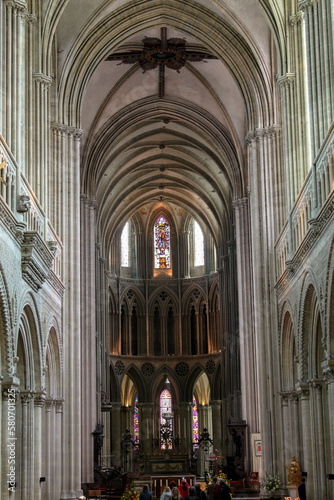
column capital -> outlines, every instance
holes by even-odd
[[[295,73],[287,73],[284,75],[280,76],[277,78],[277,82],[280,87],[284,88],[292,86],[295,80]]]
[[[20,392],[20,396],[21,402],[23,406],[26,406],[32,401],[33,397],[33,391],[28,390],[26,391],[22,391]]]
[[[63,412],[64,400],[62,399],[58,399],[54,401],[54,402],[56,409],[56,413],[61,413]]]
[[[334,381],[334,360],[329,359],[325,361],[324,361],[321,365],[323,372],[324,377],[326,382],[326,384],[332,384]]]
[[[55,406],[55,400],[51,398],[47,398],[49,399],[45,399],[45,410],[46,412],[50,412],[52,407]]]
[[[248,206],[249,201],[247,197],[243,198],[237,199],[232,202],[232,206],[235,211],[242,209]]]
[[[293,28],[299,24],[304,20],[305,16],[304,12],[300,11],[298,11],[295,15],[291,15],[289,19],[290,23]]]
[[[42,392],[37,392],[33,393],[34,405],[36,407],[42,408],[45,404],[46,395],[45,392],[41,391]]]
[[[299,0],[298,5],[298,7],[302,10],[308,10],[312,8],[317,6],[318,0]]]
[[[98,205],[96,199],[90,198],[84,194],[81,194],[80,197],[81,202],[82,200],[83,205],[87,207],[92,209],[96,209]]]
[[[33,79],[38,83],[41,85],[42,89],[48,88],[51,85],[52,81],[52,77],[49,76],[42,73],[34,73],[33,75]]]
[[[309,384],[305,382],[299,382],[296,387],[297,394],[299,395],[302,401],[304,400],[308,400],[309,398]]]

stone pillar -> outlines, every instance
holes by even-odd
[[[113,461],[115,466],[121,466],[121,406],[122,406],[120,402],[112,402],[111,416],[111,453],[114,457]]]
[[[45,393],[35,393],[34,396],[34,432],[33,436],[34,446],[34,471],[33,480],[34,500],[42,499],[40,477],[42,476],[41,471],[42,473],[42,409],[45,403]]]
[[[81,259],[82,263],[81,270],[81,331],[82,335],[81,346],[82,373],[81,390],[81,409],[82,443],[81,465],[82,469],[82,482],[94,482],[94,461],[93,438],[91,434],[94,430],[97,420],[96,395],[97,391],[96,370],[97,365],[96,342],[96,327],[95,264],[95,223],[96,201],[88,198],[84,195],[81,195]],[[89,406],[90,411],[86,411]]]
[[[2,130],[3,135],[16,160],[22,164],[22,151],[21,138],[25,136],[24,132],[25,128],[24,114],[25,94],[25,65],[26,61],[25,46],[25,37],[26,19],[28,14],[26,2],[23,0],[10,0],[3,3],[6,5],[5,18],[3,21],[4,43],[4,51],[2,55],[2,59],[5,65],[3,88],[4,94],[6,97],[6,103],[4,111],[4,120]]]
[[[20,397],[21,397],[22,417],[22,424],[21,455],[22,462],[21,473],[21,484],[22,498],[29,499],[30,493],[28,486],[28,464],[31,459],[29,456],[29,445],[28,422],[28,404],[31,402],[32,398],[30,391],[25,392],[21,392]]]
[[[283,429],[283,439],[284,439],[283,443],[284,463],[289,465],[291,456],[291,430],[289,414],[289,401],[288,394],[281,394],[282,419]]]
[[[247,421],[251,433],[258,432],[258,411],[256,365],[256,344],[254,336],[253,318],[251,258],[250,254],[251,242],[250,244],[249,225],[248,198],[243,198],[233,202],[233,206],[235,214],[237,258],[237,263],[239,315],[240,355],[241,386],[242,398],[242,418]]]
[[[180,420],[180,434],[181,442],[186,444],[186,448],[185,452],[186,452],[189,458],[193,455],[193,439],[192,416],[192,402],[179,402]]]
[[[140,443],[141,451],[145,455],[151,453],[152,447],[152,442],[154,429],[153,420],[153,403],[138,403],[139,415],[139,439]]]
[[[314,481],[313,477],[314,459],[312,451],[313,433],[311,425],[310,404],[310,399],[309,388],[308,384],[304,382],[305,383],[299,383],[297,389],[300,399],[300,404],[302,424],[302,438],[303,442],[304,464],[303,470],[307,473],[307,481],[308,495],[312,498],[314,494]],[[317,494],[316,494],[314,498],[317,498]]]
[[[46,478],[46,484],[42,485],[43,497],[49,498],[53,491],[53,482],[52,465],[53,467],[52,454],[51,450],[53,447],[53,438],[55,430],[51,428],[51,411],[54,403],[53,400],[45,400],[45,434],[43,442],[44,450],[43,458],[44,460],[43,466],[42,473]]]
[[[54,485],[55,491],[61,491],[62,483],[62,465],[61,467],[62,459],[62,451],[59,445],[59,440],[55,440],[55,480]],[[62,426],[63,420],[63,411],[64,401],[60,399],[55,401],[55,430],[56,436],[62,436],[63,432],[63,424]]]
[[[212,410],[212,425],[213,433],[212,437],[213,441],[213,449],[218,449],[218,455],[222,455],[222,451],[223,447],[222,442],[222,401],[220,400],[211,400],[210,403]]]
[[[328,404],[329,426],[329,436],[325,437],[329,440],[328,447],[329,451],[334,449],[334,417],[333,419],[334,411],[334,360],[327,360],[321,364],[327,385],[327,400]],[[329,498],[334,498],[334,481],[328,481],[328,489],[327,493]],[[330,461],[328,465],[328,470],[334,471],[334,454],[330,451]]]
[[[11,500],[15,495],[16,488],[15,484],[18,480],[18,470],[19,466],[17,463],[17,442],[16,437],[18,429],[17,430],[18,423],[16,419],[17,403],[17,393],[18,379],[16,383],[2,383],[2,403],[1,408],[2,412],[1,417],[1,434],[2,438],[1,443],[1,500]],[[14,469],[10,469],[11,465]],[[13,464],[10,462],[14,460]]]
[[[180,270],[180,276],[183,277],[189,277],[189,231],[183,231],[180,236],[180,253],[181,257]]]
[[[322,394],[323,382],[321,381],[313,383],[313,389],[315,393],[314,404],[315,422],[316,433],[315,431],[316,438],[317,444],[316,442],[317,468],[318,472],[317,476],[314,481],[315,491],[317,492],[318,498],[328,498],[327,493],[326,482],[324,479],[326,476],[325,451],[324,434],[324,428]]]
[[[65,402],[63,414],[62,473],[62,485],[61,500],[70,499],[76,499],[82,495],[81,484],[81,458],[82,454],[81,447],[82,442],[81,427],[81,372],[82,368],[81,353],[81,331],[80,310],[81,306],[80,287],[80,254],[81,250],[80,227],[80,151],[81,131],[70,127],[63,127],[66,134],[61,167],[63,171],[63,189],[64,193],[62,218],[64,254],[67,256],[63,271],[64,277],[63,281],[66,285],[63,304],[63,327],[64,379],[71,382],[64,385],[64,396]]]

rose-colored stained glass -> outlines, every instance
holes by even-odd
[[[138,400],[138,396],[136,396],[134,406],[134,442],[137,443],[139,442],[139,417]]]
[[[167,421],[161,416],[165,413],[172,413],[172,400],[170,392],[166,389],[161,392],[160,398],[160,418],[161,440],[161,449],[166,449],[166,442],[168,449],[172,449],[172,432],[173,428],[172,419],[169,420],[169,425],[167,428]]]
[[[154,239],[155,261],[155,268],[158,269],[170,268],[170,227],[168,223],[164,217],[160,217],[157,221],[154,227]]]
[[[198,444],[195,443],[197,443],[199,439],[198,414],[197,404],[195,396],[193,396],[193,438],[194,448],[198,448]]]

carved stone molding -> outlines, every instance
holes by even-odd
[[[42,90],[48,89],[52,83],[52,77],[46,75],[42,73],[35,73],[34,72],[33,77],[36,83],[38,83],[41,87]]]
[[[96,200],[97,199],[92,199],[83,194],[81,194],[80,197],[81,200],[84,205],[90,208],[95,209],[97,208],[98,204]]]
[[[272,124],[272,125],[262,128],[256,128],[255,130],[251,131],[248,132],[245,138],[246,144],[248,145],[252,144],[253,141],[258,141],[264,138],[265,137],[270,137],[274,136],[279,135],[281,129],[280,125],[276,124]]]
[[[50,250],[47,244],[42,239],[37,231],[25,231],[21,248],[22,258],[21,262],[22,266],[22,275],[26,282],[32,287],[34,291],[38,291],[46,280],[49,274],[53,261],[54,255]]]
[[[310,229],[305,236],[302,242],[292,258],[286,262],[286,269],[279,279],[275,286],[278,296],[281,296],[288,287],[298,270],[302,265],[309,253],[316,244],[319,238],[329,222],[333,219],[334,211],[334,193],[333,191],[330,197],[316,219],[312,219],[310,222]]]
[[[56,413],[62,413],[63,411],[64,400],[60,399],[56,400],[55,401]]]
[[[63,297],[65,289],[65,286],[58,276],[55,274],[53,270],[50,270],[47,277],[47,280],[53,289],[58,295],[61,299]]]
[[[33,396],[34,402],[34,406],[37,407],[41,408],[45,405],[46,401],[46,394],[43,392],[36,392]]]
[[[324,377],[327,385],[330,384],[334,383],[334,360],[329,359],[329,360],[324,361],[321,365],[323,372]]]
[[[61,136],[71,136],[76,141],[81,142],[83,133],[83,131],[84,130],[73,127],[68,126],[57,122],[53,122],[51,125],[51,129],[56,135]]]
[[[26,228],[26,223],[22,222],[18,222],[12,212],[6,204],[1,198],[0,201],[0,222],[3,226],[11,235],[18,245],[21,245],[23,238],[23,233]]]
[[[304,12],[300,11],[298,11],[295,15],[291,15],[289,19],[290,23],[293,28],[297,25],[301,23],[304,20],[305,16]]]
[[[17,197],[17,212],[22,213],[24,213],[30,210],[31,206],[30,196],[22,194]]]
[[[309,400],[309,387],[308,383],[303,382],[299,382],[297,386],[297,394],[303,402],[303,400]]]
[[[303,10],[308,10],[312,8],[317,6],[318,0],[299,0],[298,5],[299,8]]]
[[[296,75],[294,74],[296,73],[286,73],[286,74],[281,76],[277,78],[277,82],[280,87],[285,88],[292,86],[293,82],[294,83]]]
[[[248,198],[240,198],[242,199],[237,199],[232,202],[232,208],[233,206],[234,210],[238,210],[243,209],[243,208],[248,206],[249,200],[248,202]]]

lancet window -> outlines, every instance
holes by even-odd
[[[154,242],[155,264],[155,269],[161,269],[170,268],[170,227],[167,221],[164,217],[159,217],[154,227]]]
[[[197,406],[197,402],[194,394],[193,397],[193,413],[192,417],[193,421],[193,445],[194,449],[198,448],[199,432],[198,410]]]
[[[161,436],[160,441],[161,445],[161,449],[172,449],[173,424],[173,420],[171,419],[166,420],[163,416],[163,414],[170,413],[172,412],[172,398],[170,392],[165,388],[160,395],[160,434]]]
[[[203,266],[204,264],[204,239],[202,230],[200,226],[196,220],[194,220],[193,240],[194,246],[193,244],[194,258],[194,266]]]
[[[121,236],[121,266],[124,267],[129,267],[130,265],[130,237],[129,224],[129,220],[124,226]]]
[[[139,442],[139,418],[138,399],[138,394],[135,399],[134,406],[134,441],[137,445]]]

